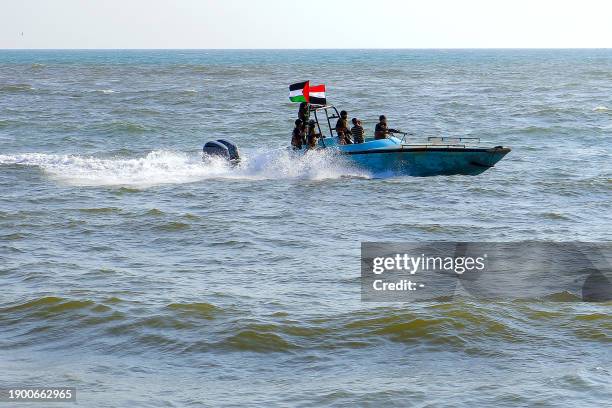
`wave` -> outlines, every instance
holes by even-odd
[[[0,128],[8,127],[16,125],[19,125],[19,122],[17,121],[4,119],[0,119]]]
[[[197,303],[173,303],[169,304],[166,308],[179,314],[188,316],[192,316],[201,317],[207,319],[213,319],[216,315],[221,314],[223,310],[219,307],[209,303],[195,302]]]
[[[560,212],[550,211],[541,214],[542,217],[547,218],[553,220],[569,220],[571,219],[567,215]]]
[[[217,348],[226,349],[237,351],[266,352],[286,352],[297,347],[296,345],[286,340],[278,334],[266,332],[261,332],[253,330],[244,330],[223,340],[217,344]]]
[[[118,213],[122,211],[120,208],[114,207],[101,207],[97,208],[82,208],[77,210],[84,213],[95,214],[103,214],[114,213]]]
[[[75,300],[52,296],[48,296],[31,300],[24,303],[13,306],[0,309],[3,314],[7,314],[24,311],[39,318],[49,317],[54,314],[59,314],[73,310],[88,309],[96,305],[92,300]]]
[[[23,84],[19,83],[21,84],[10,84],[0,85],[0,92],[5,92],[9,93],[18,92],[28,92],[36,89],[32,85],[28,84]]]
[[[100,124],[94,127],[95,130],[102,132],[108,132],[112,133],[116,132],[135,133],[143,133],[149,131],[149,128],[145,125],[128,121],[123,121],[119,120]]]
[[[169,222],[158,227],[156,228],[162,231],[169,231],[167,232],[178,231],[188,229],[190,228],[190,225],[186,223],[179,222],[173,221],[175,222]]]
[[[578,338],[606,344],[609,340],[605,330],[611,319],[604,309],[578,308],[576,313],[567,313],[547,307],[547,303],[542,301],[500,302],[472,302],[458,299],[427,304],[407,310],[403,308],[382,307],[354,312],[294,319],[282,314],[260,318],[248,311],[206,303],[174,303],[145,309],[132,307],[120,299],[114,298],[98,301],[48,296],[29,300],[0,308],[0,322],[9,330],[23,330],[22,335],[8,346],[18,347],[41,343],[53,348],[52,341],[62,348],[64,339],[78,331],[83,337],[96,337],[95,348],[125,352],[127,348],[137,352],[147,349],[176,354],[206,352],[218,350],[265,353],[290,352],[297,350],[331,350],[376,347],[386,343],[426,346],[433,349],[462,351],[468,353],[496,353],[500,342],[508,344],[527,344],[543,335],[562,336],[569,340]],[[547,334],[540,330],[543,324],[557,329]]]
[[[190,183],[212,179],[249,179],[254,180],[277,179],[307,179],[314,180],[335,179],[343,177],[370,177],[366,172],[356,169],[339,157],[329,152],[310,152],[302,156],[296,156],[287,149],[255,153],[246,156],[239,166],[232,166],[223,159],[214,159],[203,162],[200,154],[191,154],[162,150],[152,151],[143,157],[135,158],[102,158],[93,156],[34,153],[7,155],[0,155],[0,165],[18,165],[39,167],[53,179],[70,185],[83,186],[110,186],[144,188],[160,185]]]

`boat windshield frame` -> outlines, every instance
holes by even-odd
[[[325,112],[325,119],[326,119],[329,131],[329,137],[333,138],[334,136],[335,129],[332,127],[331,120],[340,118],[340,115],[336,107],[332,105],[309,105],[309,112],[314,113],[314,119],[317,125],[318,130],[323,139],[324,138],[328,137],[322,132],[320,122],[317,113],[321,111]],[[333,111],[331,117],[329,110]]]

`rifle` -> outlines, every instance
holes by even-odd
[[[395,134],[399,134],[403,135],[401,141],[405,141],[406,136],[410,135],[412,136],[415,134],[411,133],[403,132],[399,130],[393,129],[387,129],[387,132],[390,133]]]

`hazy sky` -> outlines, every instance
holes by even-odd
[[[414,1],[368,0],[314,0],[308,1],[270,0],[0,0],[0,48],[441,48],[472,47],[612,47],[612,0],[582,0],[578,1],[546,0],[421,0]]]

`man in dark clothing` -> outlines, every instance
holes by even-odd
[[[388,128],[386,118],[383,114],[379,118],[379,123],[376,125],[375,130],[375,139],[385,139],[387,134],[397,133],[401,133],[399,130],[393,129]]]
[[[308,122],[308,129],[307,138],[308,148],[311,149],[315,149],[318,139],[321,135],[316,132],[316,123],[313,119]]]
[[[302,147],[304,140],[304,128],[303,123],[301,119],[297,119],[295,122],[295,127],[293,131],[292,136],[291,143],[293,150],[298,150],[302,149]]]
[[[299,107],[298,116],[299,119],[303,121],[301,122],[305,125],[308,123],[310,111],[309,113],[309,104],[306,102],[301,102]]]
[[[375,131],[375,139],[377,140],[381,139],[385,139],[388,132],[386,117],[382,114],[379,118],[379,122],[380,123],[376,124]]]
[[[344,110],[340,112],[340,117],[337,122],[335,129],[338,135],[339,139],[339,144],[351,144],[353,143],[350,137],[351,132],[348,126],[348,113]]]
[[[360,120],[356,118],[352,118],[353,127],[351,128],[351,132],[353,139],[354,143],[364,143],[364,134],[365,132]]]

